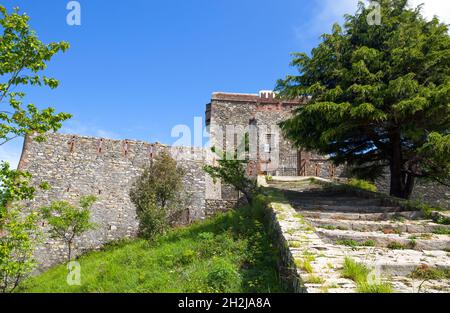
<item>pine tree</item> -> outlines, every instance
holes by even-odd
[[[360,2],[355,15],[347,15],[344,26],[334,24],[331,34],[323,34],[321,43],[312,51],[311,57],[304,53],[295,53],[292,65],[298,68],[300,74],[277,81],[280,96],[290,98],[306,96],[311,98],[309,104],[298,109],[293,118],[281,125],[285,135],[294,141],[296,145],[330,155],[337,165],[348,164],[356,176],[374,179],[383,175],[387,167],[391,171],[391,195],[403,198],[410,198],[417,179],[427,179],[437,181],[448,186],[450,175],[450,40],[448,26],[440,22],[436,17],[429,21],[422,16],[421,7],[409,8],[407,0],[381,0],[381,25],[371,25],[368,21],[373,13],[373,8]]]

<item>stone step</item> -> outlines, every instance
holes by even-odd
[[[401,208],[397,207],[392,207],[370,206],[346,205],[322,205],[304,204],[300,203],[292,202],[292,204],[296,210],[307,210],[328,211],[348,213],[393,213],[401,211]]]
[[[403,222],[389,221],[370,221],[358,220],[354,221],[350,220],[324,219],[326,218],[318,219],[313,218],[308,220],[314,227],[343,230],[349,230],[363,232],[373,232],[396,233],[409,233],[413,234],[434,233],[442,229],[446,229],[450,232],[450,226],[439,225],[430,221],[407,221]]]
[[[407,211],[392,213],[348,213],[330,212],[326,212],[315,210],[297,210],[298,213],[306,218],[321,219],[347,220],[359,220],[372,221],[395,220],[401,219],[412,220],[417,220],[423,218],[423,213],[416,211]]]
[[[397,249],[414,250],[435,250],[450,251],[450,236],[446,235],[422,234],[428,237],[424,237],[419,234],[410,235],[404,234],[400,235],[394,234],[386,234],[379,232],[360,232],[341,230],[335,230],[317,229],[317,233],[323,240],[332,242],[332,243],[337,244],[341,241],[347,241],[352,240],[362,245],[370,241],[374,242],[376,247],[382,247],[391,248],[395,245]]]
[[[316,276],[327,278],[338,278],[345,259],[347,257],[359,263],[364,263],[366,266],[375,271],[378,277],[395,277],[402,276],[406,278],[418,268],[425,265],[430,268],[434,268],[450,270],[450,258],[447,252],[443,251],[427,251],[405,250],[393,250],[385,248],[373,247],[363,247],[356,249],[352,249],[348,247],[325,244],[323,246],[307,248],[308,255],[315,255],[314,260],[310,262]],[[294,257],[301,259],[304,257],[304,251],[294,252]]]
[[[326,199],[306,198],[297,198],[291,200],[291,203],[297,204],[324,205],[333,205],[340,206],[344,205],[355,206],[382,206],[381,201],[374,199],[359,199],[355,198],[353,199],[349,198],[337,199]]]

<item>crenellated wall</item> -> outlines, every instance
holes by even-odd
[[[33,209],[48,205],[51,201],[62,200],[77,203],[80,197],[86,195],[95,195],[99,199],[94,205],[92,211],[92,219],[98,226],[96,230],[87,233],[77,241],[76,254],[100,248],[107,242],[135,236],[138,229],[135,209],[129,198],[129,191],[132,184],[159,151],[167,150],[186,171],[185,182],[185,191],[190,195],[190,203],[179,222],[184,224],[194,221],[201,220],[217,211],[222,211],[235,205],[236,201],[221,201],[220,184],[214,184],[212,180],[203,170],[203,166],[211,161],[212,157],[207,149],[187,148],[176,148],[139,141],[123,140],[113,140],[58,134],[49,134],[46,142],[38,143],[27,137],[18,169],[32,173],[34,185],[38,185],[43,182],[48,182],[53,188],[49,191],[38,191],[34,200],[26,204]],[[45,242],[38,248],[37,257],[40,264],[44,269],[64,261],[65,249],[63,243],[46,237]]]

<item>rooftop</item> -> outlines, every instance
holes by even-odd
[[[252,103],[281,104],[301,104],[305,103],[305,99],[297,98],[299,99],[284,99],[278,98],[277,94],[273,91],[268,91],[264,90],[259,92],[259,94],[243,93],[237,93],[215,92],[212,95],[212,100],[225,101],[243,102]]]

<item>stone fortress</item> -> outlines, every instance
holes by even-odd
[[[240,198],[238,193],[230,187],[214,181],[203,170],[204,165],[216,163],[217,157],[209,148],[176,147],[131,140],[115,140],[51,133],[45,143],[34,142],[31,137],[26,137],[19,166],[20,170],[31,172],[35,185],[46,181],[53,187],[50,191],[38,192],[35,199],[28,203],[29,207],[38,208],[48,205],[53,200],[63,200],[76,203],[82,195],[94,195],[99,197],[92,210],[92,219],[98,226],[96,230],[89,232],[77,241],[76,254],[95,249],[99,249],[107,242],[135,236],[138,229],[135,209],[129,198],[130,187],[143,170],[161,150],[168,151],[187,172],[185,179],[185,191],[190,194],[190,204],[180,222],[184,224],[201,220],[215,213],[227,210],[236,206]],[[254,176],[261,174],[277,176],[313,176],[325,178],[331,178],[344,175],[342,169],[336,168],[322,156],[293,148],[289,141],[283,138],[275,128],[278,123],[290,117],[297,106],[307,104],[307,99],[286,101],[278,99],[273,92],[265,91],[256,94],[214,93],[206,109],[206,123],[210,133],[211,145],[232,149],[238,145],[237,135],[224,134],[222,130],[231,125],[249,129],[253,126],[258,126],[258,147],[256,147],[256,158],[249,163],[248,174]],[[38,248],[37,257],[42,270],[64,261],[65,247],[63,243],[48,239]],[[442,191],[438,197],[442,199]],[[45,231],[46,225],[42,225]]]

